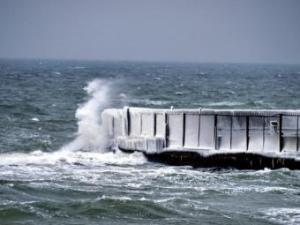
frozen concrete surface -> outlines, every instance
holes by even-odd
[[[224,162],[231,157],[231,161],[228,166],[238,167],[233,164],[242,162],[250,168],[263,167],[277,168],[284,167],[297,168],[300,156],[299,151],[300,138],[299,125],[300,110],[224,110],[202,109],[161,109],[139,108],[124,107],[123,109],[106,109],[102,114],[103,123],[109,140],[120,149],[127,152],[134,151],[139,151],[144,153],[151,159],[158,161],[162,161],[158,158],[163,157],[168,164],[172,156],[174,161],[176,157],[179,162],[171,164],[182,164],[183,158],[188,155],[184,160],[184,164],[199,165],[210,165],[209,161],[213,160],[217,162],[212,166],[217,166],[222,164],[222,157]],[[288,160],[293,161],[293,166],[287,165]],[[233,157],[237,162],[232,161]]]

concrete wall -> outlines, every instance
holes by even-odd
[[[126,108],[118,110],[114,109],[109,109],[104,112],[104,121],[109,132],[110,137],[115,138],[121,137],[129,139],[153,139],[158,138],[165,141],[164,146],[165,149],[197,149],[233,151],[276,152],[295,152],[299,151],[300,135],[299,127],[300,111],[294,110],[281,110],[277,111],[273,110],[217,110],[203,109],[189,110],[177,110],[153,109],[137,108]],[[145,145],[143,150],[148,150]]]

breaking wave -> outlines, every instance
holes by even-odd
[[[107,139],[102,124],[101,117],[101,113],[107,105],[109,101],[109,95],[110,85],[107,81],[96,79],[87,84],[87,86],[83,88],[86,92],[88,96],[87,101],[82,104],[80,104],[76,111],[75,116],[77,120],[78,129],[74,140],[55,151],[51,152],[44,152],[40,150],[36,150],[29,153],[2,153],[1,155],[0,166],[38,164],[44,164],[51,165],[61,163],[83,164],[83,165],[96,163],[97,164],[107,164],[136,165],[145,163],[147,161],[141,153],[136,153],[129,155],[119,151],[113,152],[107,150]],[[37,121],[37,118],[32,118],[33,121]]]
[[[78,127],[77,136],[75,140],[60,149],[65,150],[75,151],[79,150],[94,151],[104,151],[106,144],[106,140],[105,133],[102,126],[101,119],[101,112],[105,107],[109,99],[108,94],[109,88],[109,84],[101,80],[97,79],[88,83],[88,84],[84,89],[87,93],[89,97],[88,101],[78,107],[75,115],[78,121]]]
[[[136,165],[145,164],[146,160],[143,155],[139,153],[127,154],[120,151],[112,152],[97,152],[75,151],[71,151],[67,149],[51,152],[44,152],[39,150],[28,153],[5,153],[1,154],[0,166],[27,166],[31,166],[48,165],[46,166],[55,165],[64,165],[71,164],[80,165],[84,166],[89,165],[89,166],[96,165],[98,166],[107,164],[112,165]],[[30,170],[29,167],[26,168]]]

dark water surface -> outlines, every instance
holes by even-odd
[[[174,224],[300,224],[300,172],[286,169],[251,171],[204,169],[195,169],[188,167],[172,167],[148,162],[141,154],[130,154],[105,152],[101,144],[101,125],[99,120],[102,109],[106,107],[140,106],[153,107],[173,107],[248,108],[300,108],[300,65],[204,64],[104,62],[27,60],[0,60],[0,224]]]

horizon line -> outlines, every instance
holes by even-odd
[[[135,59],[104,59],[98,58],[100,59],[84,58],[65,58],[43,57],[4,57],[0,56],[0,60],[29,60],[36,61],[40,60],[51,61],[76,61],[97,62],[110,62],[137,63],[168,63],[189,64],[248,64],[269,65],[300,65],[300,62],[281,62],[261,61],[259,62],[255,61],[247,61],[249,62],[243,61],[200,61],[194,60],[196,61],[190,60],[157,60]]]

